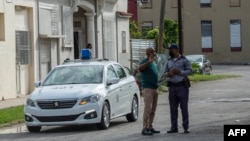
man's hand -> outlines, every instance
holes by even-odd
[[[154,59],[155,55],[153,54],[151,54],[148,59],[149,64],[150,63],[154,61]]]
[[[180,70],[177,68],[175,68],[171,70],[172,73],[176,75],[180,74]]]
[[[175,68],[173,69],[165,75],[167,75],[167,77],[172,77],[173,75],[177,75],[181,73],[179,69],[177,68]]]

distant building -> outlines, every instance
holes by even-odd
[[[213,63],[224,64],[246,64],[250,63],[250,39],[249,41],[250,33],[250,18],[248,14],[250,6],[250,0],[194,0],[196,1],[188,0],[182,0],[182,11],[183,33],[183,44],[184,54],[204,54],[208,56]],[[161,2],[154,0],[146,0],[146,3],[142,3],[142,6],[138,6],[138,22],[140,29],[152,28],[158,26],[159,26],[160,12]],[[166,0],[165,14],[165,18],[169,18],[171,19],[178,20],[178,0]]]

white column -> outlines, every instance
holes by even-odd
[[[95,50],[96,52],[95,37],[95,24],[94,19],[95,13],[85,13],[85,14],[87,18],[87,44],[90,43],[92,44],[92,57],[95,58],[96,54]]]

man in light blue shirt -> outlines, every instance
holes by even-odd
[[[170,58],[168,60],[165,71],[165,75],[166,75],[168,80],[169,94],[169,98],[171,122],[171,127],[169,131],[166,132],[169,133],[177,133],[178,131],[178,106],[180,105],[181,110],[182,114],[182,125],[184,129],[184,133],[189,133],[189,129],[188,131],[189,125],[188,107],[189,89],[189,81],[187,77],[188,75],[192,74],[192,67],[189,61],[183,56],[179,53],[179,48],[177,45],[173,44],[169,47],[169,54]]]

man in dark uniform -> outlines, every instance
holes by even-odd
[[[188,107],[189,89],[189,81],[187,77],[188,75],[192,74],[192,67],[189,61],[183,56],[179,53],[179,48],[176,44],[172,44],[169,48],[169,54],[170,58],[168,60],[165,71],[165,75],[167,76],[169,91],[169,101],[170,107],[171,123],[171,127],[169,131],[166,132],[169,133],[177,133],[178,131],[178,107],[180,104],[180,107],[182,115],[182,125],[184,129],[184,133],[189,133],[189,129],[188,131],[189,125]]]
[[[155,133],[160,133],[160,131],[155,130],[152,125],[154,118],[157,105],[158,95],[157,91],[158,85],[158,73],[156,65],[154,62],[154,61],[156,54],[154,48],[147,48],[146,51],[147,58],[141,61],[140,65],[138,69],[141,73],[141,83],[143,88],[142,95],[143,93],[144,103],[143,123],[142,135],[152,135]]]

